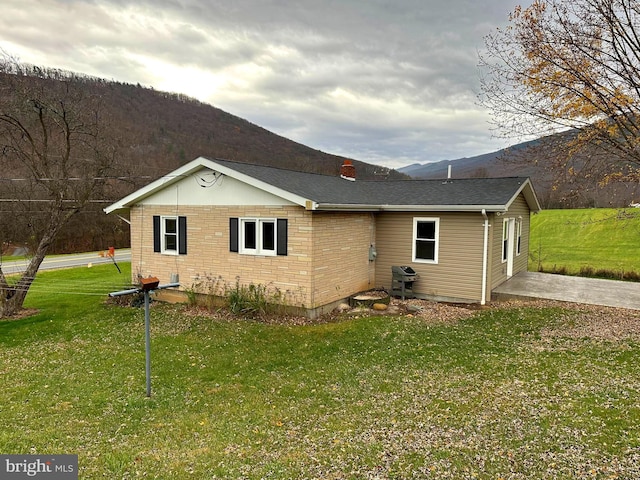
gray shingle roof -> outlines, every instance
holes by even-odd
[[[243,174],[247,175],[280,189],[303,197],[322,205],[417,206],[507,206],[529,180],[525,177],[485,178],[438,180],[397,180],[375,181],[357,180],[353,182],[334,176],[294,171],[265,166],[215,159],[210,160],[214,162]]]

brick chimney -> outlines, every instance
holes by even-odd
[[[352,181],[356,181],[356,174],[355,167],[350,160],[346,159],[342,165],[340,171],[340,177],[347,180]]]

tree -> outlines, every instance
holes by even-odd
[[[537,0],[527,8],[517,7],[509,18],[509,25],[485,38],[486,52],[481,54],[480,65],[485,74],[481,80],[481,101],[493,114],[492,120],[498,132],[506,136],[541,137],[564,131],[570,133],[570,140],[565,143],[565,159],[580,156],[579,167],[592,176],[596,174],[605,182],[612,178],[637,180],[640,165],[640,4],[635,0]],[[566,170],[576,175],[576,164],[565,166]]]
[[[104,113],[101,96],[83,87],[83,79],[60,71],[26,66],[6,56],[0,63],[0,156],[4,183],[13,179],[13,189],[4,188],[2,193],[9,196],[2,198],[2,224],[14,223],[28,229],[35,246],[32,258],[17,283],[10,283],[0,267],[0,317],[11,316],[21,309],[25,298],[45,255],[63,226],[73,217],[102,196],[111,185],[109,176],[118,171],[117,144],[109,135],[110,118]],[[37,211],[33,211],[33,205],[38,205]]]

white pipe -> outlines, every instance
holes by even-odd
[[[484,218],[484,236],[483,255],[482,278],[482,292],[481,305],[485,305],[486,301],[487,283],[488,249],[488,240],[489,220],[485,209],[482,209],[482,214]]]
[[[452,167],[450,163],[448,166],[448,172],[447,179],[451,179],[452,173]]]

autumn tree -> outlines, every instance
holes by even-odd
[[[483,72],[481,102],[492,111],[492,120],[498,134],[517,137],[542,137],[565,131],[563,162],[574,158],[574,164],[564,164],[569,175],[575,174],[578,167],[588,174],[608,182],[611,178],[637,180],[640,162],[640,4],[635,0],[537,0],[527,8],[517,7],[510,16],[508,26],[486,37],[486,52],[481,54],[480,65]]]
[[[121,167],[118,163],[117,142],[110,137],[110,118],[105,113],[100,94],[82,87],[83,79],[59,71],[26,66],[6,56],[0,62],[0,159],[4,187],[2,191],[2,226],[15,225],[27,229],[34,240],[34,251],[29,263],[17,282],[9,282],[0,266],[0,317],[10,316],[22,308],[25,297],[48,250],[65,224],[94,201],[101,199],[111,184],[109,177],[115,173],[122,175]]]

